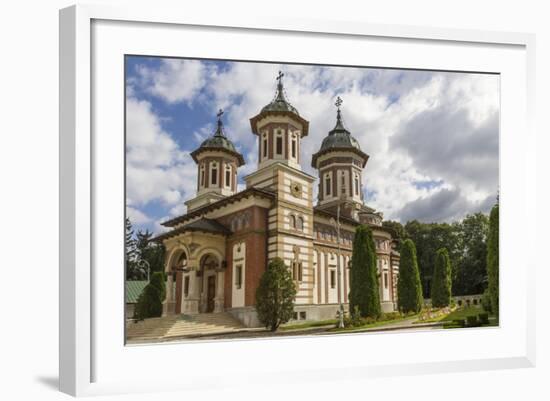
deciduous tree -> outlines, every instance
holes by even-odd
[[[499,314],[499,205],[498,203],[491,209],[490,218],[488,239],[487,248],[487,260],[488,282],[488,290],[490,298],[491,310],[498,318]]]
[[[294,311],[294,304],[296,293],[296,287],[289,269],[281,258],[274,258],[269,264],[267,269],[263,274],[256,292],[256,309],[258,318],[264,325],[264,326],[272,331],[276,331],[280,325],[286,323],[292,318]]]

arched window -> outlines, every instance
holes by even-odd
[[[296,134],[292,134],[291,147],[291,153],[293,159],[297,158],[297,138]]]
[[[275,151],[276,155],[283,155],[283,132],[279,130],[277,130],[275,136]]]
[[[325,177],[325,196],[331,196],[331,179],[330,174],[326,174]]]
[[[237,224],[237,230],[240,230],[243,226],[243,220],[239,217],[236,218]]]
[[[262,147],[263,159],[267,158],[268,152],[268,138],[267,133],[264,132],[262,136]]]
[[[203,187],[205,186],[205,171],[204,164],[202,164],[200,168],[200,186]]]
[[[182,269],[186,267],[187,265],[187,256],[185,252],[182,252],[180,256],[178,258],[176,263],[174,267],[178,269]]]
[[[231,187],[231,166],[230,164],[226,164],[225,169],[225,187]]]
[[[211,165],[211,183],[213,186],[217,186],[218,180],[218,166],[216,162],[213,162]]]
[[[303,217],[300,216],[297,218],[296,227],[299,230],[303,230],[304,222],[304,221]]]
[[[296,218],[295,216],[291,214],[290,217],[290,227],[292,228],[296,228]]]
[[[355,174],[355,195],[358,196],[359,194],[359,178],[358,174]]]

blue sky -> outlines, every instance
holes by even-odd
[[[184,201],[195,195],[196,171],[189,154],[214,131],[217,110],[223,107],[226,133],[246,159],[246,165],[238,170],[242,188],[242,177],[256,169],[256,139],[250,131],[249,119],[274,97],[277,71],[285,72],[284,83],[288,99],[310,123],[310,135],[302,141],[302,169],[316,176],[310,165],[310,156],[335,123],[335,97],[340,96],[344,101],[342,111],[345,124],[370,158],[363,175],[366,203],[384,213],[385,218],[406,221],[415,218],[424,221],[449,221],[458,219],[469,213],[488,210],[494,201],[498,187],[499,76],[493,75],[402,70],[197,60],[128,56],[126,60],[127,176],[127,213],[137,227],[158,232],[163,230],[159,223],[169,218],[185,213]]]

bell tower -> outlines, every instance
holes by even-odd
[[[237,192],[237,169],[244,164],[244,158],[235,148],[233,144],[225,135],[222,119],[224,112],[220,109],[217,115],[217,128],[212,137],[207,138],[197,149],[191,152],[191,156],[197,165],[197,193],[195,197],[185,202],[189,212],[198,208],[217,201],[227,196],[231,196]]]
[[[296,108],[287,101],[283,84],[283,80],[284,74],[280,71],[277,77],[277,85],[275,97],[269,104],[262,108],[259,114],[250,119],[252,133],[259,138],[258,143],[258,169],[260,170],[274,163],[281,163],[289,166],[297,170],[301,170],[300,161],[301,139],[308,136],[309,122],[300,116]]]
[[[248,187],[262,188],[275,194],[277,200],[275,205],[269,210],[268,221],[269,234],[268,241],[269,246],[268,261],[276,257],[282,258],[292,274],[296,284],[297,292],[296,302],[305,304],[313,302],[313,279],[314,275],[313,254],[313,184],[315,177],[303,172],[300,163],[301,140],[308,135],[309,123],[286,98],[283,83],[284,73],[278,72],[275,97],[255,116],[250,119],[252,133],[258,137],[258,170],[244,178]]]
[[[335,209],[340,204],[342,213],[358,220],[359,213],[364,211],[362,177],[363,170],[368,160],[369,156],[362,151],[358,142],[344,125],[341,109],[343,102],[339,96],[335,103],[337,109],[335,126],[324,139],[318,152],[312,156],[312,167],[318,170],[319,174],[318,209]]]

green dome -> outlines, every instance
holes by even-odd
[[[289,103],[286,99],[284,95],[284,91],[282,82],[281,78],[282,77],[281,73],[278,79],[279,81],[277,87],[277,93],[274,99],[267,105],[262,108],[261,112],[268,112],[272,111],[279,112],[290,112],[295,114],[299,116],[299,113],[296,108]]]
[[[220,110],[218,117],[217,127],[216,131],[213,136],[208,138],[201,143],[200,147],[193,151],[191,155],[195,161],[197,161],[196,156],[203,151],[210,150],[222,150],[227,152],[234,156],[238,159],[240,165],[244,165],[244,159],[242,155],[237,151],[232,141],[227,138],[224,133],[223,124],[221,120],[221,115],[224,113]]]
[[[359,143],[344,126],[341,117],[340,109],[337,113],[337,121],[335,127],[330,131],[328,135],[323,141],[319,152],[328,150],[332,148],[354,148],[358,150],[361,150]]]
[[[223,133],[223,128],[220,122],[218,122],[218,128],[216,132],[213,136],[208,138],[201,143],[200,148],[222,148],[236,153],[236,149],[234,145]]]
[[[365,165],[369,156],[362,151],[359,143],[344,126],[341,115],[340,109],[338,107],[336,125],[323,140],[319,151],[312,156],[312,167],[317,168],[316,164],[317,160],[321,155],[334,151],[351,151],[363,158]]]

